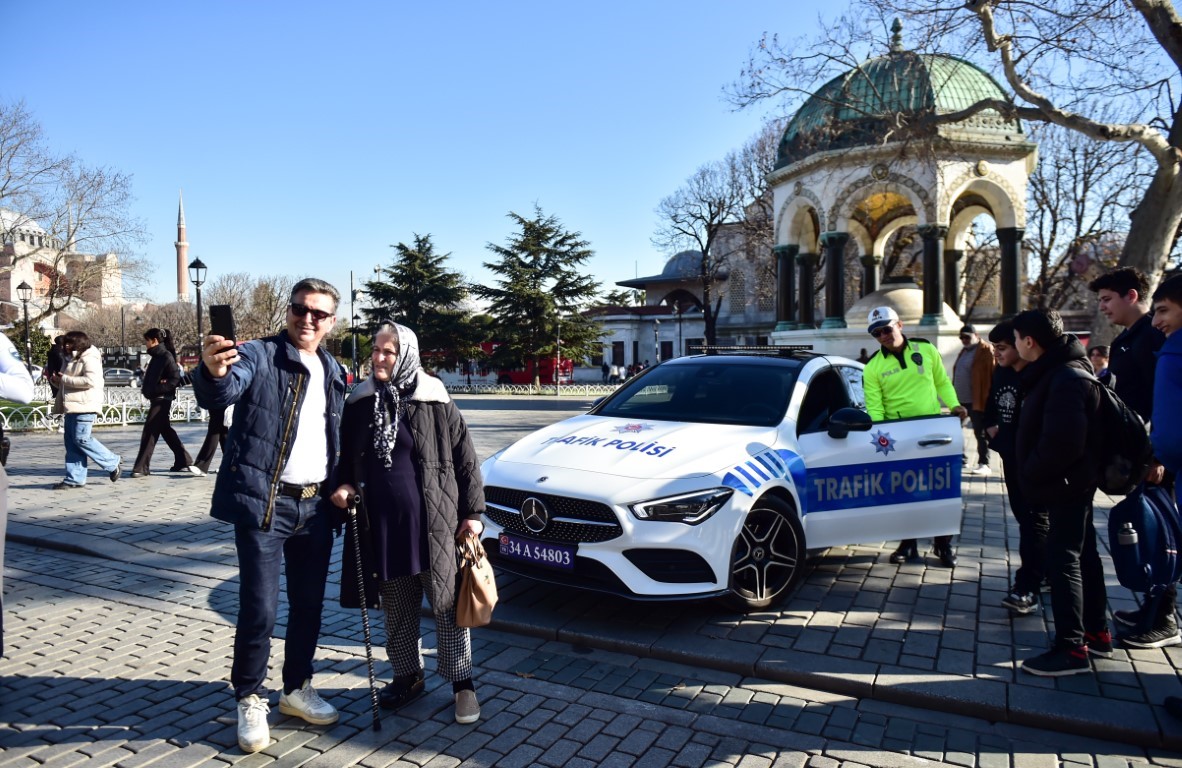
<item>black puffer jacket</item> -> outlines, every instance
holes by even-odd
[[[1036,361],[1026,366],[1020,374],[1026,394],[1021,406],[1016,437],[1016,458],[1020,467],[1020,482],[1031,502],[1042,505],[1089,502],[1096,491],[1102,433],[1099,417],[1100,400],[1099,383],[1091,378],[1080,376],[1078,372],[1093,373],[1084,349],[1074,335],[1068,334]]]
[[[466,424],[443,383],[419,370],[416,386],[407,405],[406,417],[414,439],[413,460],[420,470],[424,508],[427,520],[427,537],[432,589],[436,610],[446,610],[454,605],[459,579],[455,536],[461,519],[479,519],[485,507],[482,481],[478,459]],[[373,434],[374,380],[370,379],[354,388],[345,405],[341,438],[342,453],[338,477],[341,484],[349,483],[360,492],[363,500],[358,512],[365,580],[365,594],[370,607],[377,607],[377,586],[375,569],[368,564],[372,561],[365,496],[367,454],[374,450]],[[343,607],[355,608],[360,606],[354,545],[351,526],[344,545],[340,602]]]
[[[141,392],[148,400],[171,400],[175,398],[175,394],[182,377],[181,370],[174,357],[163,344],[158,344],[148,350],[148,354],[151,358],[144,374]]]

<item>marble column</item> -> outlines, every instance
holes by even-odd
[[[847,327],[844,317],[845,311],[845,275],[844,252],[849,239],[849,234],[845,232],[828,232],[821,235],[821,243],[825,250],[826,266],[826,300],[825,317],[821,325],[822,328],[843,328]]]
[[[936,225],[923,225],[918,230],[923,242],[923,316],[920,321],[921,325],[939,325],[943,318],[943,245],[949,227]]]
[[[865,296],[878,290],[880,286],[880,274],[879,270],[881,263],[881,258],[877,257],[872,254],[868,254],[861,257],[860,261],[863,267],[863,276],[861,292],[861,296]]]
[[[799,252],[799,245],[777,245],[773,249],[776,259],[776,331],[793,330],[796,326],[796,258]]]
[[[960,287],[961,278],[960,269],[964,256],[964,250],[944,250],[944,300],[959,316],[962,312],[960,297],[961,292]]]
[[[1001,314],[1003,318],[1011,318],[1023,309],[1020,265],[1021,243],[1024,236],[1024,228],[997,228],[1000,256]]]
[[[814,281],[816,268],[819,263],[819,254],[811,253],[803,253],[797,255],[796,260],[799,267],[799,319],[798,328],[816,328],[815,309]]]

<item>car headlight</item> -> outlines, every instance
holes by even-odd
[[[691,525],[695,525],[707,519],[722,507],[733,494],[733,490],[728,488],[717,488],[703,491],[633,503],[628,506],[634,516],[640,520],[649,521],[678,522]]]

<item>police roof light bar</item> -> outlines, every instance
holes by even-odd
[[[813,345],[799,345],[693,345],[688,348],[692,351],[697,351],[702,354],[710,355],[725,354],[790,357],[799,352],[813,352]]]

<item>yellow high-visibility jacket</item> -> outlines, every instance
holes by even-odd
[[[895,353],[881,347],[865,365],[863,373],[864,396],[867,410],[874,421],[939,414],[941,400],[950,410],[960,405],[937,348],[926,339],[905,339],[901,352]]]

